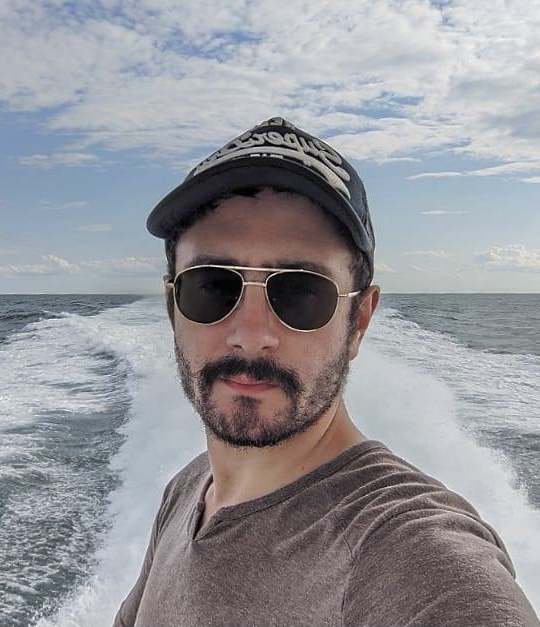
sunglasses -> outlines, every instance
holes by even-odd
[[[284,269],[215,265],[199,265],[182,270],[172,279],[165,277],[165,283],[172,286],[175,303],[180,313],[189,320],[196,323],[209,325],[216,324],[224,320],[233,313],[241,301],[246,285],[259,286],[264,288],[267,302],[270,308],[283,325],[293,330],[307,332],[318,330],[328,325],[335,315],[340,298],[349,298],[360,294],[362,290],[340,294],[338,286],[332,279],[316,272],[300,269]],[[264,282],[246,281],[240,271],[270,272]]]

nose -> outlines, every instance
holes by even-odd
[[[245,285],[242,299],[237,308],[228,320],[227,346],[231,349],[240,350],[247,355],[255,356],[275,350],[279,344],[278,330],[281,325],[271,310],[266,299],[265,292],[260,283]]]

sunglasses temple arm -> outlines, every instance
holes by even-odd
[[[340,298],[343,298],[347,297],[348,298],[356,296],[362,293],[363,290],[358,290],[360,291],[356,291],[342,294],[338,294],[339,299]]]

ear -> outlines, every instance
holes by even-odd
[[[164,281],[164,288],[166,305],[168,317],[174,332],[174,314],[175,306],[173,294],[173,287],[171,283],[167,281]]]
[[[372,285],[365,290],[361,295],[360,305],[357,311],[355,327],[351,333],[349,344],[348,356],[350,360],[354,359],[358,353],[360,344],[368,327],[373,314],[378,304],[380,296],[380,287],[377,285]]]

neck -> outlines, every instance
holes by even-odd
[[[355,426],[352,422],[341,396],[332,407],[315,425],[305,432],[297,435],[275,447],[242,449],[237,449],[216,439],[212,436],[207,436],[208,452],[212,473],[213,481],[206,495],[207,516],[221,507],[233,505],[266,495],[292,482],[332,459],[350,447],[367,439]]]

